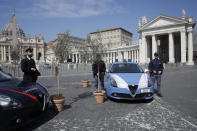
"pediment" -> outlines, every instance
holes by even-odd
[[[180,24],[181,23],[174,21],[165,19],[161,18],[163,19],[160,19],[155,22],[151,24],[147,27],[145,28],[152,28],[165,26],[172,25]]]
[[[151,29],[153,28],[164,27],[173,25],[177,25],[186,23],[186,21],[182,19],[178,18],[171,17],[163,15],[160,15],[151,21],[147,23],[142,26],[141,26],[139,30]]]

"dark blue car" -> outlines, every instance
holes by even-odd
[[[30,119],[36,115],[46,110],[49,102],[49,95],[47,89],[43,86],[38,83],[31,85],[33,84],[26,84],[18,86],[21,81],[7,74],[0,70],[0,130],[3,131],[12,128],[20,127]]]

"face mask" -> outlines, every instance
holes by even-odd
[[[31,58],[33,55],[27,55]]]

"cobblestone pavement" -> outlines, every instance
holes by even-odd
[[[195,66],[193,67],[188,67],[166,70],[163,76],[162,86],[164,97],[160,98],[155,95],[153,101],[126,101],[108,100],[107,98],[103,104],[96,104],[92,93],[93,89],[92,87],[86,88],[82,88],[79,83],[82,79],[87,78],[92,81],[93,81],[91,74],[84,76],[83,74],[75,75],[69,74],[65,77],[61,77],[60,81],[61,89],[61,93],[66,97],[66,101],[64,109],[62,112],[58,113],[53,110],[52,105],[50,105],[48,111],[38,117],[29,125],[22,130],[32,131],[30,130],[42,131],[125,131],[140,130],[144,131],[149,130],[165,130],[192,131],[197,130],[197,125],[196,108],[195,101],[197,98],[195,94],[196,90],[196,83],[195,79],[197,75],[197,67]],[[57,93],[55,78],[50,77],[46,77],[39,80],[42,84],[48,87],[50,95],[53,95]]]
[[[61,93],[66,97],[66,104],[64,110],[58,114],[52,110],[51,104],[46,113],[39,117],[25,130],[50,131],[120,131],[143,130],[184,130],[197,130],[197,122],[194,118],[187,116],[183,113],[178,111],[160,98],[155,95],[154,100],[150,101],[127,101],[107,100],[102,104],[96,104],[96,103],[92,94],[92,88],[84,88],[80,87],[75,84],[67,84],[65,88],[61,89]],[[49,91],[52,95],[56,92],[56,88],[50,88]]]

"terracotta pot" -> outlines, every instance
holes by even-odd
[[[82,80],[82,87],[83,87],[87,88],[89,85],[89,80]]]
[[[52,98],[52,102],[55,109],[56,110],[59,112],[60,112],[64,109],[65,97],[61,95],[56,95]]]
[[[105,90],[101,90],[104,95],[106,94],[106,91]]]
[[[95,91],[94,93],[94,97],[97,103],[104,103],[105,91]]]

